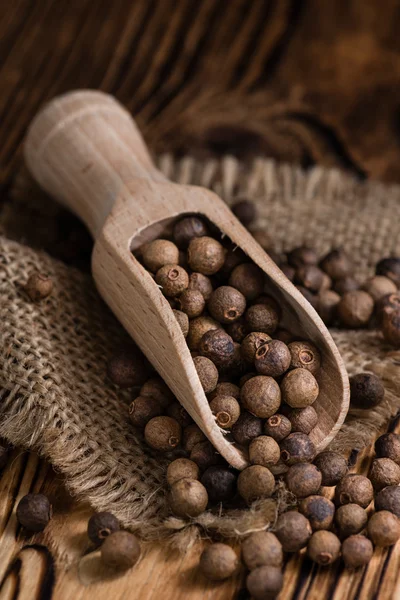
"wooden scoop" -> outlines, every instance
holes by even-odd
[[[319,376],[320,394],[314,405],[319,417],[318,425],[310,434],[319,452],[332,440],[343,422],[348,410],[349,391],[347,374],[337,349],[327,329],[313,308],[290,282],[216,194],[204,188],[171,183],[155,168],[142,138],[131,116],[113,97],[94,91],[76,91],[50,101],[34,120],[29,129],[25,145],[26,162],[37,182],[49,193],[79,216],[87,225],[95,240],[92,261],[93,276],[101,295],[185,408],[216,448],[232,466],[242,470],[247,464],[245,454],[228,440],[216,424],[200,382],[184,337],[169,305],[151,276],[131,252],[143,244],[161,235],[168,223],[188,213],[204,215],[236,244],[267,274],[268,292],[283,306],[283,326],[294,332],[298,338],[312,340],[322,352],[322,368]]]

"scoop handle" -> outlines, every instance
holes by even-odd
[[[25,157],[28,168],[41,187],[80,217],[96,239],[115,201],[123,187],[138,178],[165,181],[164,177],[155,167],[141,135],[129,112],[112,97],[99,91],[82,90],[68,93],[51,100],[34,119],[28,131],[25,143]]]

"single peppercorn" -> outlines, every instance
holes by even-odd
[[[324,530],[320,530],[313,533],[308,543],[307,550],[308,556],[316,563],[323,566],[331,564],[337,560],[340,555],[341,543],[337,536],[332,532]]]
[[[189,330],[189,320],[188,315],[183,312],[180,310],[173,309],[173,313],[178,323],[185,338],[187,337]]]
[[[281,543],[284,552],[297,552],[306,546],[312,534],[311,526],[307,518],[297,511],[291,510],[280,515],[277,520],[275,528],[275,534]]]
[[[42,494],[31,493],[22,497],[18,504],[16,512],[17,519],[20,525],[30,532],[40,532],[46,527],[50,520],[52,515],[52,507],[47,497]]]
[[[264,426],[264,430],[265,434],[271,437],[278,442],[279,442],[289,435],[291,432],[291,423],[287,417],[281,414],[275,414],[267,419]]]
[[[187,343],[190,350],[198,350],[199,345],[201,340],[205,333],[209,331],[214,330],[221,329],[221,325],[216,321],[210,317],[205,316],[201,316],[192,320],[189,325],[189,332],[187,338]]]
[[[242,263],[235,267],[232,272],[229,279],[229,285],[241,292],[247,301],[252,301],[254,300],[263,293],[265,276],[264,272],[259,267],[253,263]]]
[[[150,371],[149,366],[146,360],[137,348],[131,348],[127,350],[119,352],[110,359],[107,365],[107,373],[112,382],[122,388],[128,388],[140,385],[144,383],[148,376]]]
[[[207,440],[206,441],[200,442],[194,445],[190,453],[190,460],[194,461],[199,467],[203,471],[207,469],[208,467],[213,466],[221,462],[221,456],[217,452],[212,444]]]
[[[300,498],[315,494],[317,493],[321,485],[321,474],[315,466],[315,465],[304,463],[299,463],[291,466],[285,476],[287,487],[294,495]]]
[[[154,417],[161,415],[163,411],[161,406],[157,400],[150,396],[139,396],[133,400],[129,407],[129,414],[132,424],[137,427],[144,428],[147,423]]]
[[[291,357],[290,368],[294,369],[297,368],[302,368],[308,370],[314,375],[319,371],[321,364],[321,354],[312,342],[302,341],[296,341],[290,343],[288,347]]]
[[[395,462],[389,458],[377,458],[372,462],[368,476],[375,490],[378,491],[389,485],[396,485],[400,483],[400,466]]]
[[[259,418],[248,412],[242,412],[238,420],[234,425],[232,429],[232,434],[235,441],[240,445],[247,446],[251,441],[251,440],[261,435],[262,433],[262,420]]]
[[[194,422],[193,421],[192,418],[182,405],[177,401],[176,401],[169,405],[166,412],[168,416],[176,420],[182,427],[186,427]]]
[[[398,517],[391,512],[383,510],[372,515],[368,523],[367,531],[369,536],[374,544],[379,547],[386,547],[394,545],[398,540],[400,536],[400,521]]]
[[[316,252],[313,248],[306,246],[301,246],[295,248],[287,253],[287,258],[288,262],[292,267],[297,268],[303,266],[312,265],[316,265],[318,261],[318,256]]]
[[[105,538],[120,529],[120,525],[118,520],[111,512],[100,512],[91,516],[88,522],[87,532],[88,536],[92,543],[98,546],[104,542]]]
[[[213,392],[208,395],[209,402],[218,396],[230,396],[238,400],[240,396],[240,388],[236,385],[228,381],[225,381],[218,384]]]
[[[212,392],[216,388],[218,381],[218,371],[215,365],[209,358],[202,356],[196,356],[193,360],[199,379],[204,391],[206,394]]]
[[[321,269],[327,273],[333,280],[341,279],[350,275],[353,267],[348,257],[342,248],[338,248],[331,251],[321,260],[320,265]]]
[[[233,549],[226,544],[220,543],[215,543],[206,547],[204,551],[202,552],[199,565],[200,569],[204,576],[213,581],[220,581],[232,576],[232,575],[236,573],[239,567],[239,560],[237,555]]]
[[[332,501],[323,496],[315,495],[311,495],[302,499],[299,505],[299,510],[309,521],[313,531],[329,529],[332,525],[335,513],[335,507]]]
[[[212,293],[207,306],[212,317],[219,322],[225,324],[232,323],[242,316],[246,308],[246,300],[242,293],[233,287],[229,286],[220,286]]]
[[[400,310],[395,311],[390,311],[392,312],[385,311],[382,316],[382,331],[385,341],[394,346],[399,347],[400,345]]]
[[[373,546],[370,540],[362,535],[352,535],[343,541],[342,548],[342,557],[346,567],[349,569],[354,569],[367,565],[371,559],[373,554]]]
[[[386,510],[394,514],[400,518],[400,486],[396,485],[391,485],[384,488],[378,492],[375,498],[375,510],[377,511]]]
[[[256,416],[262,418],[267,418],[276,413],[279,408],[281,401],[281,394],[279,386],[273,378],[261,375],[253,377],[246,382],[241,389],[240,394],[241,401],[244,408]]]
[[[201,482],[193,479],[184,478],[177,481],[171,486],[169,497],[169,504],[172,511],[176,516],[184,518],[190,517],[192,518],[196,517],[206,510],[208,502],[208,497],[206,489]]]
[[[372,408],[378,405],[383,401],[385,393],[385,389],[381,380],[377,375],[370,373],[360,373],[350,378],[350,399],[352,406],[357,408],[368,409]]]
[[[276,310],[266,304],[254,304],[247,309],[245,316],[246,323],[250,331],[261,332],[271,334],[276,330],[279,320],[278,314]]]
[[[295,281],[297,284],[302,286],[314,293],[319,291],[325,282],[325,275],[321,269],[314,265],[305,265],[297,268],[295,275]]]
[[[325,290],[320,292],[317,299],[317,303],[316,308],[320,316],[323,321],[327,326],[331,326],[335,322],[337,315],[337,307],[341,299],[338,293],[332,290]]]
[[[271,437],[261,435],[252,440],[249,447],[249,457],[250,463],[267,467],[276,464],[280,458],[280,449],[278,443]]]
[[[246,323],[244,318],[240,317],[239,319],[232,323],[225,326],[226,332],[233,338],[234,342],[241,343],[247,335],[248,331]]]
[[[278,340],[272,340],[258,347],[255,356],[255,368],[259,374],[274,377],[278,377],[287,371],[290,365],[291,357],[290,352],[287,345]]]
[[[129,569],[137,563],[140,557],[140,544],[136,537],[132,534],[126,531],[116,531],[107,537],[101,547],[101,559],[105,565],[122,571]]]
[[[281,569],[274,566],[267,565],[265,566],[261,566],[251,571],[246,580],[246,588],[253,600],[265,600],[271,598],[276,598],[281,590],[283,585],[283,577]]]
[[[186,458],[179,458],[169,463],[167,470],[167,483],[171,486],[178,481],[186,478],[195,480],[199,478],[200,471],[198,465],[192,461]]]
[[[322,475],[322,486],[336,486],[347,473],[348,467],[346,459],[341,455],[332,451],[326,451],[317,455],[314,461],[314,463],[320,471]]]
[[[163,380],[159,377],[154,377],[147,380],[142,386],[140,390],[140,396],[150,396],[157,400],[162,407],[165,408],[175,400],[174,395]]]
[[[342,278],[335,281],[333,288],[336,293],[343,296],[346,292],[358,290],[360,288],[360,284],[351,276],[347,276]]]
[[[368,515],[365,509],[357,504],[350,503],[338,507],[335,514],[335,522],[340,535],[343,538],[360,533],[366,525],[368,520]]]
[[[344,326],[351,328],[358,328],[367,324],[372,315],[374,307],[374,300],[367,292],[360,290],[355,290],[357,291],[348,292],[342,296],[337,308],[339,319]]]
[[[183,438],[182,442],[184,450],[189,453],[190,453],[196,444],[206,441],[206,437],[199,427],[195,424],[192,424],[183,429]]]
[[[258,531],[250,534],[244,541],[242,545],[242,558],[247,568],[251,571],[261,566],[268,566],[281,567],[283,560],[283,555],[282,546],[278,539],[273,533],[264,531]]]
[[[144,247],[142,255],[143,262],[147,269],[154,273],[155,273],[165,265],[177,265],[179,261],[179,249],[173,242],[162,239],[158,239],[151,242]]]
[[[400,257],[390,257],[388,258],[384,258],[377,263],[376,268],[376,274],[385,276],[392,280],[396,285],[398,287],[400,287]]]
[[[298,463],[310,462],[314,459],[316,452],[315,447],[309,436],[301,433],[292,433],[283,439],[280,446],[281,448],[281,458],[283,462],[289,466]]]
[[[176,420],[168,416],[157,416],[150,420],[145,426],[144,435],[147,444],[153,448],[160,451],[169,451],[178,446],[181,440],[181,427]]]
[[[239,494],[247,503],[249,505],[254,501],[260,498],[267,498],[271,496],[275,487],[275,479],[270,470],[264,466],[258,465],[251,465],[240,472],[237,482],[238,490]]]
[[[33,302],[37,302],[46,298],[52,293],[53,289],[53,281],[50,276],[39,273],[33,273],[29,278],[27,282],[24,287],[25,291],[29,297]]]
[[[375,450],[377,457],[383,457],[392,459],[395,462],[400,465],[400,435],[395,433],[386,433],[378,438],[375,443]]]
[[[235,202],[231,207],[232,212],[245,227],[247,227],[256,219],[257,215],[257,209],[255,203],[248,200],[244,199]]]
[[[237,400],[230,396],[225,395],[223,396],[216,396],[210,403],[210,409],[215,416],[215,420],[218,426],[224,429],[230,429],[237,421],[240,415],[240,406]]]
[[[205,222],[197,216],[190,216],[182,219],[175,223],[173,230],[173,238],[178,247],[185,249],[193,238],[203,237],[207,235],[208,229]]]
[[[308,370],[301,368],[297,368],[288,372],[284,377],[281,384],[281,390],[283,399],[287,404],[293,408],[304,408],[314,403],[319,394],[319,386],[313,374]]]
[[[224,264],[225,256],[225,250],[219,242],[213,238],[204,235],[203,237],[195,238],[191,240],[188,247],[187,256],[189,265],[192,270],[207,275],[212,275],[218,272]]]
[[[254,363],[256,355],[256,351],[264,344],[271,341],[271,337],[267,333],[259,332],[250,332],[244,339],[241,344],[241,352],[243,359],[249,363]]]
[[[318,422],[318,415],[313,406],[308,406],[304,408],[293,409],[288,413],[288,417],[291,423],[291,428],[293,432],[300,432],[308,435],[314,428]]]
[[[335,492],[335,500],[338,505],[341,505],[351,503],[357,504],[364,508],[365,508],[369,505],[373,498],[373,487],[371,481],[365,476],[354,474],[348,474],[337,484]]]
[[[203,296],[206,302],[208,301],[213,291],[213,286],[210,278],[200,273],[194,272],[189,277],[189,285],[187,289],[200,292]]]
[[[392,280],[387,277],[381,275],[377,275],[370,278],[364,283],[363,288],[368,294],[373,298],[374,302],[378,302],[381,298],[389,294],[397,292],[397,286]]]
[[[189,284],[189,277],[187,272],[183,268],[176,264],[166,264],[157,271],[155,279],[157,284],[161,286],[163,294],[169,297],[176,297],[186,290]]]
[[[201,478],[201,481],[207,491],[210,504],[216,504],[221,502],[225,503],[233,499],[236,493],[237,481],[237,474],[231,469],[227,467],[218,465],[216,466],[212,466],[206,469]]]
[[[204,309],[205,305],[205,301],[204,297],[200,291],[187,289],[179,296],[179,300],[178,300],[180,308],[190,319],[197,317],[201,315]]]

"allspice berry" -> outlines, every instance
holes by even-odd
[[[206,510],[208,499],[207,491],[201,482],[193,479],[184,478],[177,481],[172,485],[169,495],[169,504],[172,511],[176,516],[184,518],[190,517],[192,518],[196,517]]]
[[[213,238],[206,236],[192,239],[189,244],[187,256],[189,265],[192,270],[207,275],[212,275],[218,272],[224,264],[225,256],[225,250],[219,242]]]
[[[237,554],[231,547],[226,544],[220,543],[215,543],[206,547],[204,551],[202,552],[199,565],[200,569],[204,576],[213,581],[220,581],[232,576],[236,573],[239,567],[239,560]]]
[[[341,455],[332,451],[326,451],[317,455],[314,461],[314,463],[322,474],[322,486],[336,486],[347,473],[348,467],[346,459]]]
[[[400,466],[390,458],[378,458],[373,460],[368,476],[375,490],[378,491],[389,485],[398,485],[400,482]]]
[[[321,260],[320,265],[321,269],[327,273],[333,280],[341,279],[351,274],[353,268],[351,263],[348,257],[342,248],[338,248],[331,251]]]
[[[230,276],[229,281],[229,285],[240,291],[249,302],[254,300],[263,293],[265,277],[264,273],[258,266],[253,263],[244,263],[235,267]]]
[[[383,401],[385,394],[385,389],[381,380],[377,375],[370,373],[360,373],[350,378],[350,399],[352,406],[358,408],[369,409],[378,405]]]
[[[297,552],[306,546],[312,534],[311,526],[307,518],[297,511],[291,510],[280,515],[277,520],[275,530],[275,534],[281,543],[284,552]]]
[[[400,346],[400,310],[396,311],[391,312],[385,311],[382,316],[382,331],[385,341],[392,345],[397,347]]]
[[[337,315],[337,307],[341,299],[339,295],[336,291],[330,290],[324,290],[319,293],[317,300],[317,304],[316,308],[322,320],[327,326],[331,326],[335,322]]]
[[[169,463],[167,470],[167,483],[171,486],[178,481],[185,478],[190,479],[198,479],[200,474],[198,465],[194,462],[186,458],[179,458]]]
[[[295,277],[296,271],[297,270],[289,265],[285,264],[280,267],[285,276],[292,282],[293,282]]]
[[[186,452],[190,453],[196,444],[206,441],[206,436],[197,425],[194,423],[184,428],[183,433],[183,447]]]
[[[191,424],[192,424],[193,420],[189,414],[183,406],[177,400],[167,407],[167,416],[171,417],[177,421],[182,427],[186,427]]]
[[[305,463],[299,463],[291,466],[285,476],[287,487],[293,494],[299,498],[301,498],[312,495],[317,494],[321,485],[321,474],[315,466],[316,465]]]
[[[120,529],[120,525],[118,520],[111,512],[99,512],[91,516],[88,522],[87,532],[88,536],[92,543],[98,546],[103,543],[106,537]]]
[[[202,356],[196,356],[193,360],[197,373],[204,391],[207,394],[211,392],[216,388],[218,381],[218,371],[215,365],[211,360],[206,357]]]
[[[313,374],[308,370],[301,368],[297,368],[288,372],[284,377],[281,384],[281,390],[283,399],[287,404],[293,408],[304,408],[314,403],[319,394],[319,386]]]
[[[143,384],[140,390],[140,396],[150,396],[157,400],[162,407],[165,408],[175,400],[174,396],[170,389],[169,389],[167,385],[160,377],[156,376],[149,379]]]
[[[145,426],[144,435],[147,444],[153,448],[160,451],[170,451],[179,445],[181,438],[181,427],[176,420],[168,416],[157,416],[150,420]]]
[[[300,285],[306,288],[315,293],[319,291],[323,284],[324,280],[325,273],[315,265],[305,265],[297,268],[295,275],[295,282]]]
[[[342,558],[347,569],[354,569],[367,565],[371,559],[373,554],[373,545],[369,539],[362,535],[352,535],[344,540],[342,546]]]
[[[368,293],[362,290],[358,290],[351,292],[344,294],[337,308],[339,319],[344,326],[351,328],[358,328],[366,325],[372,316],[374,307],[374,300]]]
[[[273,308],[265,304],[254,304],[248,308],[245,314],[245,320],[250,331],[261,332],[272,334],[278,326],[279,318],[277,311]]]
[[[375,498],[375,510],[378,511],[386,510],[394,514],[400,518],[400,486],[396,485],[391,485],[384,488],[378,492]]]
[[[271,437],[278,442],[279,442],[289,435],[291,432],[291,423],[289,419],[285,416],[281,414],[275,414],[267,419],[264,426],[264,430],[265,434]]]
[[[189,284],[189,277],[187,271],[177,264],[166,264],[157,271],[155,279],[157,284],[161,286],[163,294],[169,297],[176,297],[186,290]]]
[[[227,324],[234,322],[243,314],[246,308],[246,300],[242,293],[233,287],[229,286],[221,286],[214,290],[208,302],[208,309],[212,317],[220,323]]]
[[[35,302],[42,300],[49,296],[52,292],[53,288],[53,281],[50,276],[39,273],[33,273],[29,278],[27,282],[24,287],[25,292],[26,292],[31,300]]]
[[[204,471],[211,466],[213,466],[221,462],[221,456],[217,452],[212,444],[208,440],[201,442],[194,445],[190,453],[190,460],[194,461],[199,467],[201,471]]]
[[[224,429],[230,429],[237,421],[240,415],[240,406],[237,400],[231,396],[223,395],[225,396],[216,396],[210,403],[210,409],[215,416],[215,420],[218,426]]]
[[[231,337],[222,329],[217,329],[215,330],[211,330],[204,334],[200,341],[198,350],[201,354],[209,359],[218,367],[228,366],[234,356],[235,346]]]
[[[194,272],[189,277],[189,285],[188,289],[190,290],[199,291],[204,297],[205,301],[209,300],[213,291],[213,286],[210,278],[200,273]]]
[[[367,527],[368,534],[375,546],[382,547],[386,547],[394,545],[398,540],[400,536],[400,521],[398,517],[391,512],[383,510],[372,515],[368,523],[368,529]]]
[[[112,382],[122,388],[129,388],[143,384],[148,376],[149,372],[149,366],[146,360],[139,350],[135,348],[130,348],[130,349],[116,353],[109,361],[107,365],[107,373]]]
[[[233,338],[234,342],[241,343],[247,335],[248,331],[246,323],[244,318],[240,317],[239,319],[232,323],[225,326],[226,332]]]
[[[305,341],[296,341],[289,344],[288,347],[291,357],[290,368],[294,369],[297,368],[302,368],[308,370],[314,375],[319,371],[321,364],[321,356],[319,351],[313,343]]]
[[[255,356],[255,365],[257,372],[263,375],[274,377],[279,377],[288,370],[291,360],[291,355],[288,346],[284,343],[278,340],[272,340],[258,347]]]
[[[275,566],[267,565],[258,567],[250,572],[246,580],[246,588],[253,600],[265,600],[271,598],[276,598],[281,590],[283,585],[283,577],[281,569]]]
[[[251,441],[253,439],[261,435],[262,433],[262,420],[250,413],[243,411],[238,420],[234,425],[232,429],[232,434],[235,441],[237,444],[244,446],[248,445]]]
[[[237,400],[239,400],[240,394],[240,388],[235,384],[228,381],[225,381],[218,384],[213,392],[208,395],[209,402],[218,396],[231,396]]]
[[[340,556],[341,544],[337,536],[332,532],[324,530],[320,530],[313,533],[308,543],[307,550],[308,556],[316,563],[323,566],[331,564],[337,560]]]
[[[187,343],[190,350],[198,350],[199,345],[203,335],[209,331],[219,329],[221,328],[221,325],[216,321],[210,317],[205,316],[201,316],[192,320],[189,325],[189,332],[187,338]]]
[[[230,468],[221,465],[216,465],[206,469],[201,478],[201,481],[207,491],[210,504],[216,504],[221,502],[225,503],[233,499],[236,493],[237,485],[237,473]]]
[[[267,333],[259,332],[250,332],[244,339],[241,344],[241,352],[243,359],[249,363],[254,363],[257,350],[264,344],[271,341],[271,337]]]
[[[279,386],[273,378],[265,376],[256,376],[248,380],[243,386],[240,393],[242,405],[247,410],[256,416],[262,418],[267,418],[276,413],[280,406],[281,400],[281,394]]]
[[[392,280],[387,277],[381,275],[377,275],[370,278],[364,283],[363,288],[373,298],[374,302],[378,301],[383,297],[389,294],[397,292],[397,286]]]
[[[281,447],[281,458],[283,462],[289,466],[298,463],[310,462],[314,459],[316,452],[315,447],[309,436],[302,433],[292,433],[282,440],[280,447]]]
[[[249,505],[256,500],[260,498],[267,498],[271,496],[275,487],[275,479],[270,470],[264,466],[258,465],[251,465],[240,472],[237,482],[238,491],[241,496],[247,503]]]
[[[121,570],[127,570],[136,564],[140,557],[140,545],[138,540],[135,535],[126,531],[116,531],[107,537],[101,547],[101,558],[104,564],[110,567]]]
[[[316,252],[313,248],[304,245],[304,246],[297,247],[287,253],[287,259],[290,266],[297,268],[302,266],[311,265],[316,265],[318,262],[318,256]]]
[[[188,216],[176,222],[173,229],[173,238],[178,247],[183,249],[187,248],[190,241],[194,238],[202,237],[207,235],[208,231],[206,224],[202,219],[196,216]]]
[[[376,268],[376,275],[382,275],[390,279],[395,283],[398,288],[400,287],[400,257],[389,257],[381,260],[377,263]]]
[[[333,290],[338,293],[336,294],[342,295],[350,291],[354,291],[360,289],[360,285],[352,276],[347,276],[342,278],[335,281]]]
[[[357,504],[351,503],[338,507],[335,514],[335,522],[339,533],[342,538],[345,538],[360,533],[366,525],[368,520],[368,515],[365,509]]]
[[[252,533],[246,538],[242,544],[242,558],[247,568],[251,571],[261,566],[270,566],[281,567],[283,560],[283,556],[282,545],[276,536],[272,532],[262,531]]]
[[[189,320],[188,315],[183,312],[180,310],[173,309],[173,313],[180,327],[185,338],[187,337],[189,330]]]
[[[371,481],[365,476],[354,474],[348,474],[337,484],[335,492],[335,499],[337,504],[340,505],[352,503],[357,504],[364,508],[368,506],[373,499],[373,487]]]
[[[241,249],[236,246],[231,246],[226,252],[223,266],[220,270],[218,274],[223,276],[225,278],[229,277],[230,274],[238,265],[248,261],[248,257]]]
[[[277,442],[271,437],[263,435],[257,437],[250,442],[249,451],[249,459],[251,464],[259,465],[269,467],[277,463],[280,458],[280,448]]]
[[[129,414],[131,422],[134,426],[142,428],[154,417],[161,415],[163,411],[161,406],[157,400],[150,396],[139,396],[133,400],[129,407]]]
[[[16,513],[17,519],[20,525],[30,532],[40,532],[46,527],[50,520],[52,515],[52,510],[51,505],[47,497],[44,494],[30,493],[22,497],[17,507]]]
[[[178,265],[179,261],[179,249],[173,242],[162,239],[158,239],[151,242],[144,247],[142,256],[144,265],[152,272],[155,273],[165,265]]]
[[[300,432],[305,434],[309,434],[314,428],[318,422],[318,415],[313,406],[308,406],[304,408],[299,408],[293,409],[288,413],[288,417],[291,423],[291,428],[293,432]]]
[[[375,443],[375,450],[377,457],[384,457],[392,459],[395,462],[400,465],[400,435],[395,433],[386,433],[378,438]]]
[[[381,298],[376,304],[376,311],[378,319],[379,324],[381,325],[384,314],[391,313],[396,313],[400,311],[400,292],[397,291],[396,293],[389,294]]]
[[[333,502],[324,496],[316,495],[311,495],[302,499],[299,505],[299,510],[309,521],[313,531],[329,529],[332,525],[335,513],[335,507]]]
[[[248,227],[256,219],[257,215],[257,209],[255,203],[248,200],[244,199],[235,202],[231,207],[232,212],[245,227]]]
[[[200,291],[187,289],[179,296],[179,300],[178,300],[180,308],[190,319],[197,317],[201,315],[204,309],[205,305],[205,301],[204,297]]]

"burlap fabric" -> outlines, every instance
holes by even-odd
[[[150,451],[129,422],[127,405],[132,393],[115,388],[105,376],[108,357],[128,342],[128,336],[99,297],[89,276],[42,253],[3,236],[0,240],[0,308],[1,314],[0,381],[0,434],[13,444],[38,451],[62,473],[72,494],[89,501],[96,509],[113,511],[123,524],[150,538],[169,536],[175,544],[187,547],[200,533],[216,531],[225,535],[240,535],[263,526],[274,518],[274,505],[269,501],[256,504],[252,509],[220,514],[206,513],[190,524],[170,516],[165,498],[165,458]],[[257,202],[260,215],[257,226],[267,229],[278,252],[308,241],[322,253],[334,246],[343,245],[353,258],[360,278],[372,275],[374,262],[382,256],[400,252],[400,188],[373,183],[360,183],[342,173],[315,168],[309,172],[261,159],[246,166],[231,158],[200,163],[188,158],[176,161],[168,155],[159,159],[160,169],[177,182],[201,184],[213,189],[229,202],[236,196],[245,196]],[[354,410],[331,446],[344,451],[367,444],[383,424],[400,407],[400,355],[384,344],[376,330],[332,332],[351,374],[365,368],[377,372],[384,378],[387,389],[386,401],[381,407],[365,415]],[[49,213],[49,201],[41,198],[25,179],[24,191],[19,193],[18,200],[3,210],[0,221],[3,234],[16,233],[23,209],[25,228],[17,234],[30,241],[29,214],[48,231],[58,210],[54,205]],[[22,287],[32,271],[48,272],[54,277],[55,287],[53,295],[35,305],[24,294]]]

